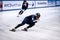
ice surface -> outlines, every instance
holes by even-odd
[[[0,40],[60,40],[60,7],[52,7],[48,8],[42,8],[32,9],[28,9],[21,15],[19,16],[21,17],[17,17],[18,13],[20,10],[10,11],[6,11],[0,12]],[[26,16],[37,13],[38,11],[41,15],[40,21],[39,19],[35,26],[29,29],[28,32],[21,31],[21,29],[22,29],[27,26],[28,26],[26,23],[25,25],[20,27],[21,28],[18,28],[16,32],[11,32],[8,30],[14,28],[17,24],[21,23]]]

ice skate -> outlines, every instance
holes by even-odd
[[[22,29],[22,31],[28,31],[27,28],[23,28],[25,29]]]
[[[9,30],[15,32],[17,30],[13,29],[11,30]]]

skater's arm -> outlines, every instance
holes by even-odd
[[[37,19],[36,21],[33,15],[32,18],[32,22],[35,23],[37,22]]]

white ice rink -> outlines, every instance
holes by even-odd
[[[0,40],[60,40],[60,7],[51,7],[47,8],[42,8],[32,9],[28,9],[21,15],[19,16],[21,17],[17,17],[18,13],[20,10],[8,11],[6,11],[0,12]],[[11,32],[8,30],[14,28],[17,24],[21,23],[26,16],[37,13],[38,11],[41,15],[40,21],[39,19],[35,26],[29,29],[28,32],[21,31],[21,29],[22,29],[27,26],[29,25],[25,24],[24,26],[22,26],[15,31],[17,32]]]

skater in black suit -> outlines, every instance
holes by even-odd
[[[19,15],[21,15],[28,7],[28,2],[25,0],[24,0],[22,5],[22,9],[19,13],[17,17],[19,17]]]
[[[28,24],[30,26],[28,26],[22,30],[26,31],[30,28],[34,26],[35,24],[36,22],[37,24],[37,21],[40,17],[40,13],[36,13],[36,15],[32,15],[25,17],[21,24],[18,24],[16,27],[9,31],[14,31],[14,33],[16,29],[24,25],[24,24]]]

